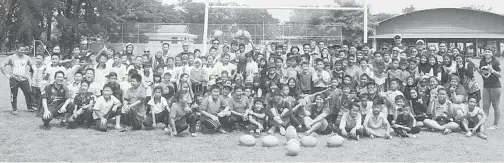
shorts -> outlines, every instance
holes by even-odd
[[[444,125],[450,122],[450,121],[447,117],[439,116],[435,118],[435,121],[440,125]]]
[[[474,128],[478,123],[478,121],[474,121],[476,122],[468,122],[468,128]],[[462,131],[467,132],[468,130],[469,129],[464,128],[462,124],[460,124]],[[480,125],[476,130],[476,132],[481,132],[481,126],[483,125]]]

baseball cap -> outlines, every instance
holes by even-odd
[[[267,69],[274,68],[276,68],[276,65],[274,64],[268,64],[267,67]]]
[[[401,39],[401,35],[400,34],[396,34],[394,37],[394,39]]]
[[[401,50],[397,47],[393,47],[392,51],[399,51]]]
[[[190,44],[187,42],[185,42],[181,45],[184,46],[188,46]]]
[[[117,77],[117,73],[113,72],[111,72],[105,77],[109,78],[114,76]]]
[[[421,44],[419,43],[424,44],[426,43],[424,41],[419,39],[419,40],[416,41],[416,44]]]

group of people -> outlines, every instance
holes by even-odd
[[[36,54],[35,62],[28,56],[26,47],[20,47],[17,53],[8,57],[1,70],[9,78],[13,114],[17,114],[17,94],[19,87],[24,92],[29,111],[36,111],[43,122],[41,128],[49,129],[51,119],[62,116],[60,124],[70,129],[93,127],[100,131],[106,131],[112,128],[122,131],[156,127],[159,122],[164,124],[164,130],[173,135],[189,134],[195,137],[198,126],[203,133],[226,133],[234,130],[245,129],[256,135],[262,132],[285,134],[287,126],[293,126],[304,135],[336,133],[357,140],[363,136],[389,138],[393,135],[401,137],[413,137],[425,128],[445,134],[456,131],[464,131],[466,136],[476,135],[486,140],[485,130],[497,129],[500,115],[499,104],[501,90],[499,61],[493,57],[492,49],[485,49],[481,61],[477,64],[465,58],[463,50],[456,48],[448,48],[445,42],[426,47],[423,40],[418,40],[416,46],[407,47],[403,45],[399,34],[392,45],[382,45],[377,51],[366,45],[328,45],[323,41],[312,41],[303,45],[273,44],[263,47],[241,40],[221,45],[221,40],[215,39],[207,53],[202,53],[198,48],[190,52],[188,43],[183,43],[183,52],[175,53],[170,50],[170,43],[161,44],[161,50],[152,55],[147,51],[143,54],[135,54],[133,44],[128,44],[119,52],[106,47],[97,53],[82,50],[77,45],[71,53],[63,53],[57,45],[50,54]],[[484,127],[491,105],[495,116],[493,125]],[[483,87],[475,81],[475,72],[483,76]],[[13,69],[6,74],[5,66],[9,66]],[[252,50],[244,50],[250,45]]]

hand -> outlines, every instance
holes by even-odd
[[[46,109],[43,116],[44,119],[50,119],[52,116],[51,112]]]
[[[248,116],[244,114],[240,115],[242,116],[243,121],[248,121]]]
[[[5,75],[7,79],[10,79],[12,77],[10,76],[12,75],[8,74],[6,75]]]
[[[214,116],[210,117],[210,118],[215,121],[219,121],[219,118],[217,116]]]
[[[117,107],[112,107],[112,111],[115,112],[117,111]]]
[[[184,110],[187,114],[188,113],[192,111],[190,107],[185,107]]]
[[[387,96],[385,92],[380,92],[378,93],[379,97],[387,97]]]
[[[62,106],[58,112],[60,113],[64,113],[68,110],[66,110],[66,106]]]
[[[355,128],[351,130],[350,133],[351,136],[356,136],[356,129]]]
[[[107,119],[106,118],[102,118],[101,121],[101,125],[106,125],[107,121]]]
[[[343,129],[341,134],[344,136],[347,136],[348,134],[345,129]]]

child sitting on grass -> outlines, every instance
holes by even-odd
[[[483,110],[479,107],[477,105],[477,97],[469,97],[467,110],[465,110],[465,116],[462,120],[461,122],[461,126],[462,130],[466,132],[466,136],[470,137],[471,136],[476,132],[477,136],[483,139],[487,139],[487,136],[481,130],[483,127],[487,117]]]
[[[412,134],[416,134],[420,132],[421,128],[416,126],[416,121],[411,111],[411,107],[407,105],[404,106],[404,107],[396,109],[398,114],[395,120],[395,124],[392,125],[393,128],[395,133],[396,133],[401,137],[405,137],[416,138],[416,136]]]
[[[388,139],[391,138],[390,131],[390,125],[387,120],[386,116],[382,112],[382,105],[384,104],[378,103],[373,103],[373,109],[372,114],[368,114],[365,118],[363,125],[366,133],[370,138],[381,137]]]
[[[108,119],[111,117],[116,117],[116,125],[116,129],[122,129],[121,125],[120,127],[120,122],[121,121],[117,120],[120,115],[121,117],[121,111],[117,109],[121,106],[121,103],[116,97],[112,95],[112,88],[109,84],[105,84],[104,88],[103,86],[102,96],[98,97],[94,106],[93,110],[94,112],[93,117],[97,126],[97,130],[105,132],[108,130],[107,123]]]
[[[359,114],[360,108],[360,106],[356,103],[352,103],[351,105],[350,112],[343,114],[339,127],[341,132],[340,134],[343,136],[357,140],[359,140],[361,135],[363,134],[363,128],[361,123],[362,121],[362,117],[360,113]]]
[[[264,103],[258,98],[256,98],[254,104],[253,108],[251,110],[247,110],[246,113],[247,114],[249,118],[248,119],[250,123],[250,132],[255,134],[256,138],[264,129],[264,124],[266,117],[266,115],[263,108],[264,108]]]
[[[93,93],[88,91],[89,86],[89,82],[85,81],[82,81],[80,85],[79,93],[74,97],[74,102],[75,108],[73,113],[68,119],[68,124],[67,128],[69,129],[73,129],[77,128],[79,124],[84,124],[84,128],[89,128],[93,123],[92,113],[93,113],[92,107],[94,102],[94,97]]]

